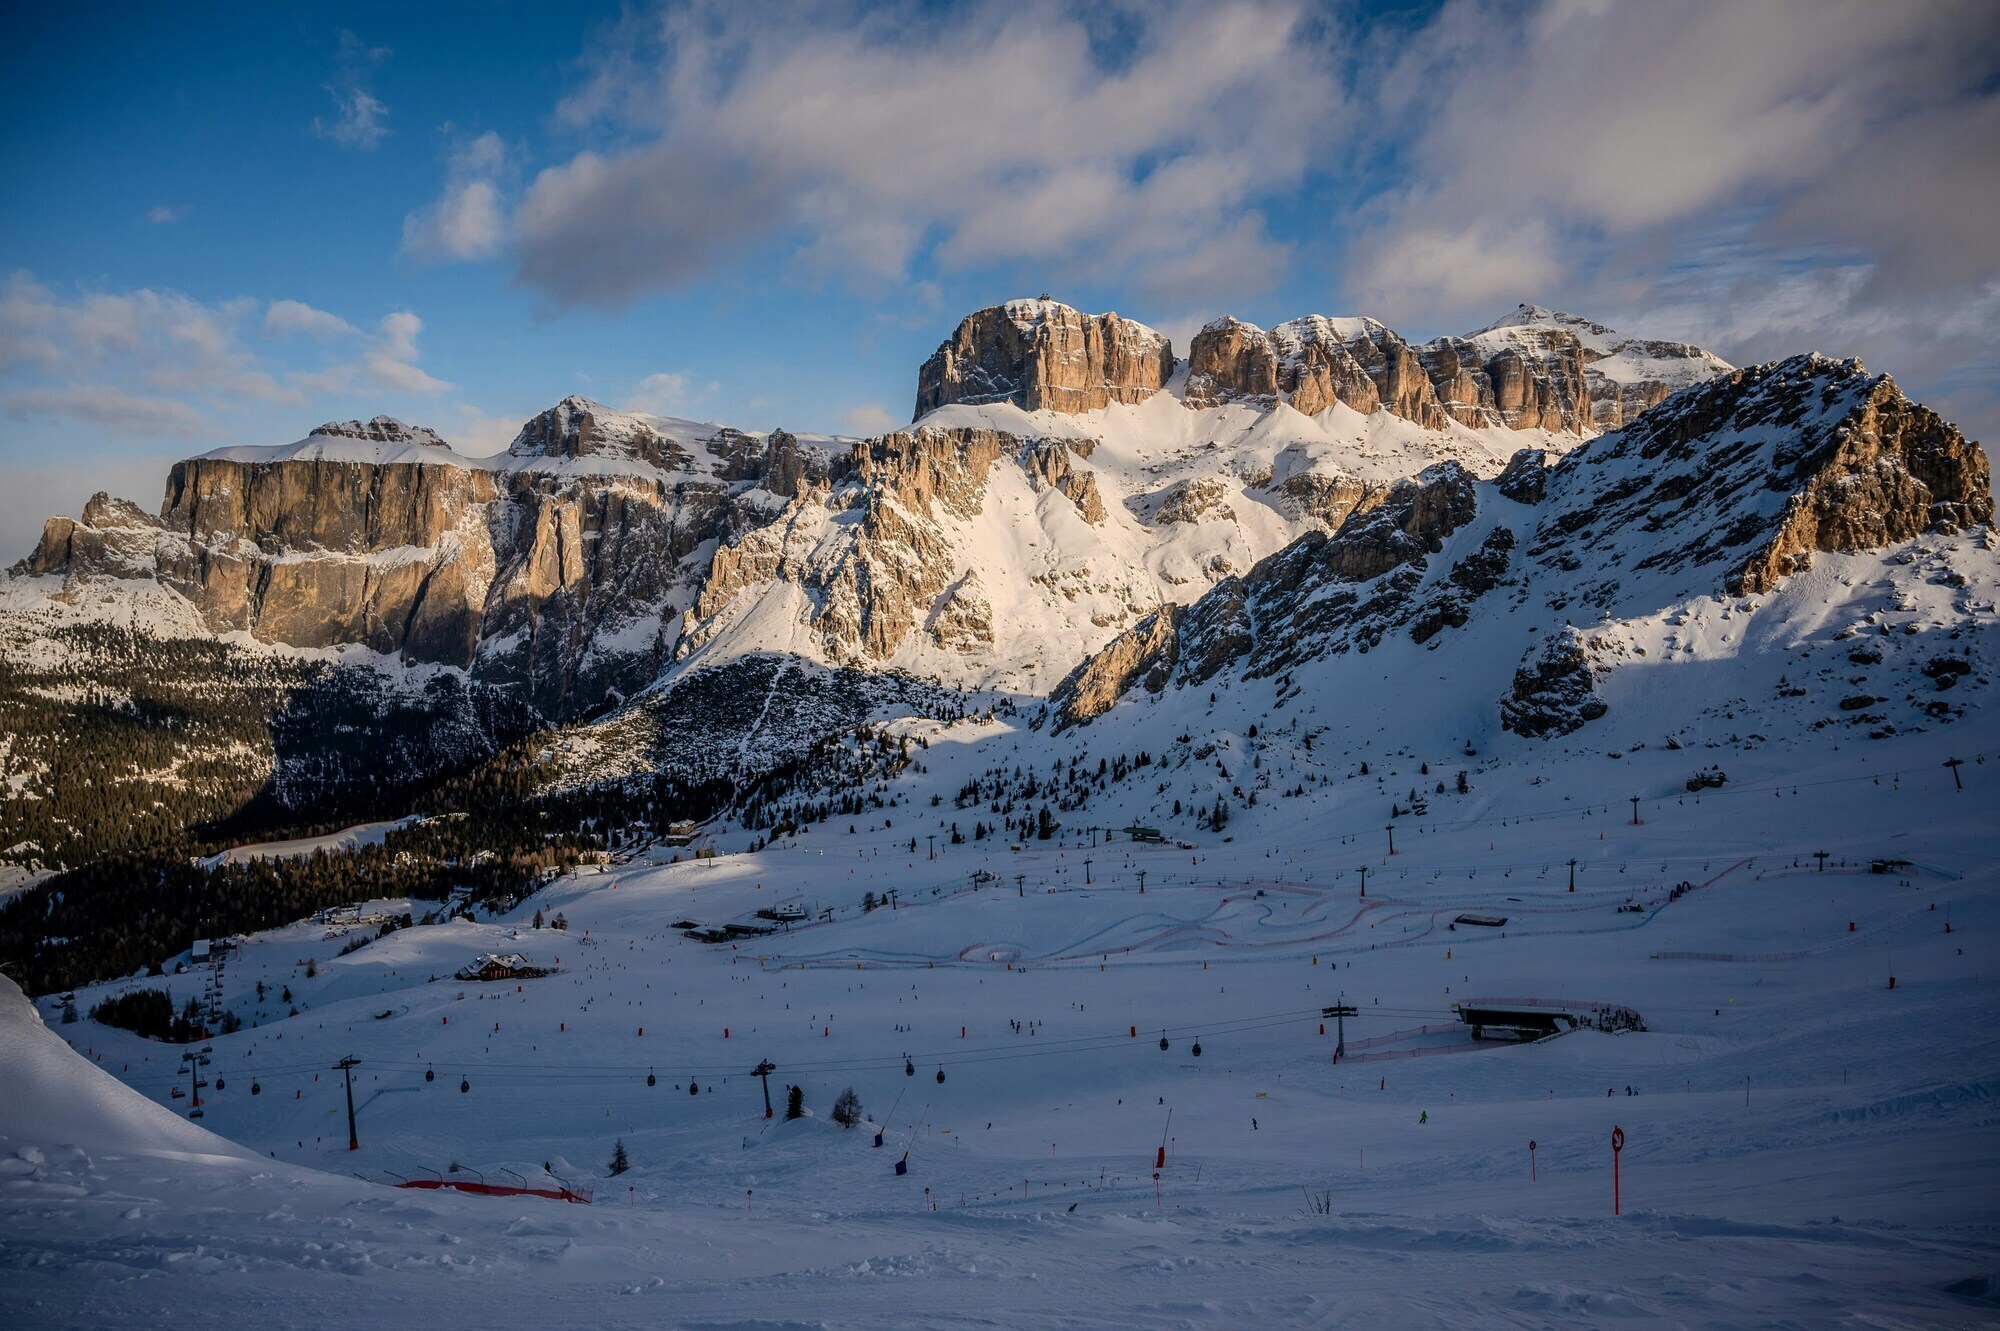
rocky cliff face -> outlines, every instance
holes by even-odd
[[[1984,451],[1926,409],[1907,400],[1888,376],[1870,376],[1860,363],[1806,355],[1747,369],[1676,395],[1627,428],[1594,442],[1549,470],[1542,517],[1531,535],[1529,554],[1555,574],[1571,575],[1564,602],[1603,606],[1651,580],[1700,576],[1732,594],[1769,591],[1785,576],[1809,568],[1813,552],[1878,548],[1932,530],[1951,530],[1992,520],[1991,472]]]
[[[1003,457],[1021,452],[1023,442],[993,430],[924,428],[855,443],[846,462],[851,480],[836,493],[819,490],[801,495],[778,519],[716,548],[699,598],[686,616],[678,652],[683,658],[701,649],[724,627],[723,614],[742,593],[774,581],[798,588],[810,599],[805,621],[826,660],[837,662],[881,661],[892,655],[920,623],[957,651],[992,637],[991,611],[973,578],[970,584],[941,522],[944,518],[970,519],[980,512],[989,470]],[[828,509],[845,514],[840,541],[825,542]]]
[[[1174,360],[1170,342],[1156,331],[1113,314],[1091,316],[1050,300],[1018,300],[970,314],[921,368],[915,418],[950,403],[1012,402],[1026,410],[1089,411],[1115,403],[1137,403],[1159,391],[1171,376]]]
[[[1267,330],[1223,319],[1197,336],[1186,381],[1186,405],[1288,403],[1309,414],[1342,402],[1367,419],[1286,423],[1237,411],[1199,418],[1168,397],[1100,422],[1032,421],[1016,409],[1079,411],[1156,396],[1174,368],[1167,340],[1131,321],[1028,300],[971,315],[923,369],[918,408],[967,404],[913,429],[859,442],[749,432],[612,410],[574,396],[537,415],[497,459],[460,456],[433,432],[386,419],[332,423],[285,449],[224,449],[175,466],[158,516],[101,495],[75,520],[53,519],[19,573],[78,581],[150,578],[186,597],[208,629],[306,648],[360,645],[407,662],[454,665],[550,717],[580,716],[638,693],[681,660],[761,651],[1043,691],[1042,663],[1089,657],[1061,689],[1065,724],[1099,712],[1136,679],[1161,687],[1235,669],[1264,678],[1321,655],[1369,651],[1393,633],[1433,647],[1501,602],[1587,622],[1685,583],[1756,594],[1809,564],[1813,551],[1863,548],[1991,520],[1990,474],[1979,448],[1858,365],[1804,358],[1712,379],[1721,362],[1680,344],[1632,341],[1589,322],[1530,308],[1470,336],[1413,345],[1374,320],[1305,318]],[[1580,437],[1650,402],[1640,419],[1548,466],[1560,443],[1520,453],[1502,471],[1490,430],[1531,428]]]
[[[1528,652],[1514,675],[1509,692],[1499,702],[1501,728],[1529,739],[1563,737],[1607,713],[1607,705],[1597,696],[1585,638],[1575,628],[1567,628]]]
[[[1265,406],[1282,401],[1311,416],[1338,402],[1366,415],[1382,409],[1434,431],[1454,422],[1473,428],[1499,427],[1587,435],[1624,424],[1677,389],[1729,371],[1728,364],[1691,345],[1624,338],[1599,324],[1525,305],[1506,320],[1473,334],[1413,345],[1374,319],[1307,317],[1281,324],[1268,332],[1229,317],[1205,326],[1190,345],[1187,402],[1201,408],[1236,401]]]
[[[1185,607],[1163,609],[1082,663],[1050,698],[1059,728],[1100,716],[1131,686],[1199,685],[1226,668],[1248,679],[1281,676],[1314,659],[1371,651],[1394,633],[1431,650],[1484,617],[1504,641],[1524,628],[1535,640],[1511,675],[1494,680],[1500,728],[1531,739],[1563,736],[1607,713],[1596,686],[1601,671],[1628,659],[1616,635],[1574,627],[1657,617],[1691,595],[1742,597],[1766,593],[1810,565],[1814,551],[1861,551],[1992,521],[1991,474],[1980,446],[1855,362],[1804,356],[1742,371],[1682,391],[1629,426],[1586,444],[1549,468],[1542,450],[1522,450],[1496,480],[1478,483],[1457,467],[1433,468],[1327,534],[1311,533]]]
[[[1364,593],[1363,584],[1424,564],[1452,533],[1472,520],[1477,510],[1476,483],[1457,463],[1445,463],[1395,487],[1380,504],[1349,517],[1334,533],[1310,532],[1238,578],[1226,578],[1191,605],[1163,607],[1089,657],[1059,684],[1049,699],[1060,729],[1107,712],[1122,692],[1139,682],[1155,693],[1170,683],[1201,684],[1227,668],[1239,668],[1252,677],[1266,676],[1325,652],[1350,650],[1345,630],[1383,607]]]
[[[636,691],[658,675],[672,646],[672,620],[699,590],[697,552],[740,527],[760,524],[781,496],[826,480],[836,465],[832,452],[779,432],[764,436],[614,412],[573,397],[531,420],[500,459],[470,459],[456,453],[432,432],[386,419],[325,425],[295,445],[274,449],[228,449],[175,464],[158,519],[123,501],[95,498],[78,522],[55,518],[19,572],[68,578],[153,577],[187,597],[214,632],[244,630],[265,641],[309,648],[356,644],[409,661],[461,666],[480,681],[512,686],[519,697],[549,717],[579,714]]]

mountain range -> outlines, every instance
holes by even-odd
[[[1184,736],[1217,690],[1352,719],[1407,707],[1417,678],[1445,680],[1465,746],[1550,742],[1619,709],[1618,696],[1668,662],[1779,658],[1812,636],[1785,589],[1833,557],[1841,577],[1903,587],[1918,569],[1947,588],[1884,658],[1901,682],[1783,699],[1807,734],[1821,711],[1879,732],[1947,722],[1987,677],[1982,643],[1993,612],[1991,475],[1981,448],[1860,364],[1808,355],[1740,370],[1694,345],[1627,337],[1587,320],[1527,305],[1478,332],[1414,344],[1373,319],[1308,316],[1265,329],[1228,317],[1206,325],[1182,354],[1155,329],[1039,298],[970,314],[920,369],[912,425],[866,440],[753,430],[625,412],[571,396],[528,421],[503,454],[471,458],[428,429],[386,418],[326,424],[292,445],[219,449],[174,465],[157,512],[100,493],[74,518],[54,517],[0,589],[5,859],[39,867],[77,863],[90,838],[48,815],[50,796],[76,775],[61,735],[143,732],[146,751],[120,778],[142,823],[147,799],[171,789],[156,830],[259,806],[278,822],[317,805],[395,800],[543,734],[548,783],[575,789],[657,774],[755,783],[829,735],[909,710],[954,717],[998,708],[1026,719],[1015,746],[1108,723]],[[1648,717],[1657,742],[1723,698]],[[1840,599],[1819,588],[1820,624]]]

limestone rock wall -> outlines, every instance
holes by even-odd
[[[1930,410],[1905,398],[1892,380],[1884,375],[1860,404],[1816,443],[1793,451],[1788,485],[1796,486],[1774,531],[1732,578],[1729,590],[1754,593],[1771,590],[1786,574],[1809,568],[1814,551],[1838,552],[1877,548],[1932,530],[1954,531],[1994,519],[1990,464],[1982,449]]]
[[[1072,413],[1145,400],[1166,385],[1175,364],[1170,342],[1155,330],[1113,314],[1088,315],[1050,300],[1014,301],[970,314],[920,369],[915,418],[947,404],[1010,401],[1027,410],[1047,409]]]

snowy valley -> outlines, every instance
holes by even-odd
[[[176,465],[158,515],[106,496],[48,528],[0,589],[0,801],[21,894],[6,909],[0,1002],[0,1316],[13,1326],[589,1319],[647,1326],[1980,1325],[2000,1301],[2000,1041],[1984,1023],[2000,972],[2000,637],[1992,474],[1981,446],[1859,362],[1804,355],[1751,368],[1530,305],[1469,336],[1412,343],[1368,318],[1209,323],[1182,356],[1154,329],[1038,299],[969,315],[921,369],[913,424],[871,439],[747,432],[563,400],[488,459],[393,419],[331,424],[286,448],[221,450]],[[169,1044],[98,1019],[147,989],[194,1006],[195,1039]],[[90,951],[93,901],[118,902],[120,945]]]

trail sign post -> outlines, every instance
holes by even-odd
[[[1611,1140],[1614,1169],[1614,1217],[1621,1214],[1619,1159],[1624,1143],[1622,1127],[1614,1126]]]

